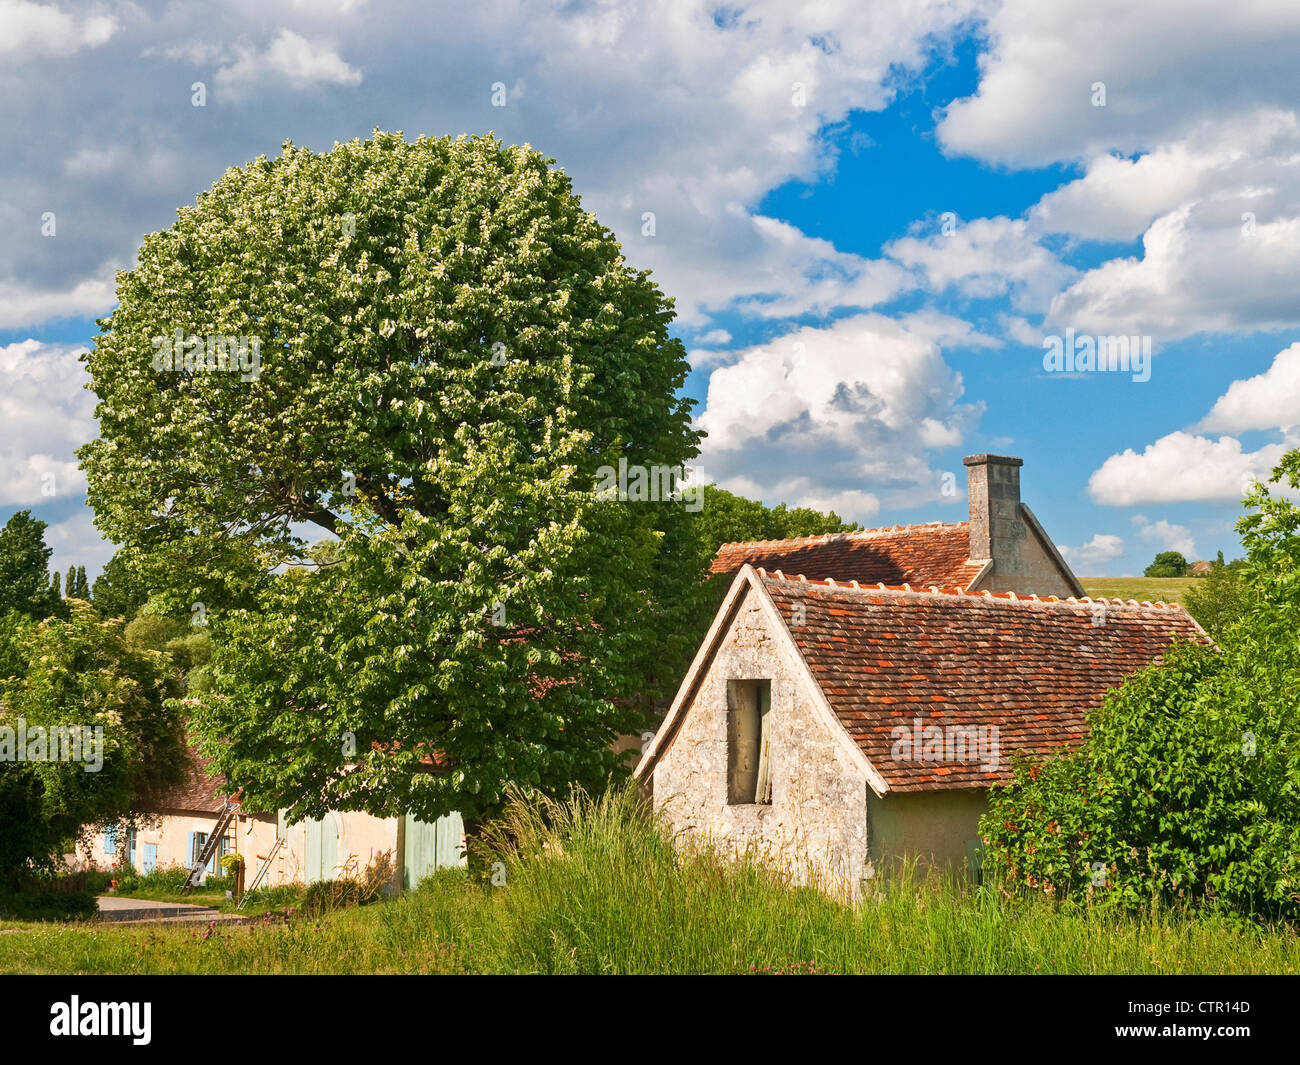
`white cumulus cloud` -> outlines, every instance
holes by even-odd
[[[362,80],[361,72],[349,65],[332,47],[311,41],[290,29],[282,29],[263,50],[240,48],[236,58],[217,70],[216,83],[219,91],[237,99],[247,97],[257,86],[279,82],[298,91],[324,85],[358,85]]]
[[[0,394],[0,504],[39,504],[84,491],[84,477],[78,468],[74,450],[95,436],[94,395],[80,387],[89,379],[78,359],[79,348],[61,345],[49,345],[31,339],[0,347],[0,381],[5,382]]]
[[[1281,429],[1285,431],[1300,426],[1300,341],[1278,353],[1269,369],[1260,375],[1233,382],[1225,394],[1219,398],[1198,427],[1202,430],[1232,433],[1258,429]]]
[[[1242,499],[1255,479],[1265,479],[1287,448],[1282,444],[1266,445],[1253,452],[1245,451],[1240,441],[1228,435],[1216,440],[1178,430],[1160,438],[1139,453],[1132,449],[1110,456],[1090,477],[1087,489],[1096,503],[1121,506],[1199,501],[1236,501]]]
[[[826,328],[804,328],[735,354],[736,362],[713,371],[699,425],[709,434],[699,459],[703,475],[730,490],[769,501],[827,508],[856,520],[869,520],[883,504],[901,505],[940,500],[942,472],[931,468],[925,452],[957,445],[981,412],[982,405],[961,402],[962,378],[945,363],[936,342],[880,315],[867,314],[844,319]]]
[[[1124,542],[1121,537],[1111,534],[1095,534],[1089,541],[1077,547],[1059,546],[1060,553],[1075,567],[1090,565],[1113,561],[1124,554]]]
[[[1182,525],[1161,520],[1142,526],[1139,530],[1139,537],[1164,549],[1177,551],[1190,560],[1196,560],[1196,547],[1193,535],[1189,529]]]
[[[33,3],[28,0],[0,0],[0,55],[12,62],[41,57],[56,57],[70,55],[84,48],[95,48],[108,42],[119,29],[118,21],[110,15],[99,13],[80,17],[70,14],[58,5]]]

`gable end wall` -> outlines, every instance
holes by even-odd
[[[855,893],[867,869],[866,778],[844,749],[843,742],[815,712],[792,642],[752,589],[748,589],[723,635],[673,736],[653,769],[654,807],[680,839],[691,845],[711,840],[734,854],[750,849],[757,857],[789,870],[800,884],[818,880],[831,891]],[[772,804],[727,805],[727,683],[731,680],[771,680],[772,712]]]

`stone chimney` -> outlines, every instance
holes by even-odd
[[[1028,508],[1021,503],[1020,474],[1023,459],[981,453],[963,459],[968,472],[970,558],[975,561],[992,560],[993,566],[980,584],[980,589],[1042,595],[1083,596],[1083,590],[1054,545]]]
[[[1020,468],[1024,462],[1020,458],[986,454],[965,457],[964,463],[968,470],[968,484],[970,527],[970,557],[974,560],[992,559],[994,563],[993,577],[1003,584],[1007,579],[1022,576],[1021,545],[1028,532],[1021,514],[1020,485]]]

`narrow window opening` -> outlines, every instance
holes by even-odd
[[[770,804],[772,800],[772,743],[771,680],[737,680],[728,682],[728,804]]]

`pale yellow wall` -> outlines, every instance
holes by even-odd
[[[145,844],[157,844],[157,867],[188,866],[190,857],[187,849],[190,832],[211,833],[218,819],[215,815],[165,814],[143,825],[136,831],[135,866],[138,872],[143,868]],[[234,851],[249,859],[251,853],[267,853],[275,838],[275,819],[246,817],[232,825]],[[99,832],[91,840],[91,861],[100,868],[107,868],[125,860],[127,852],[125,837],[119,837],[116,855],[105,855],[103,833]]]
[[[381,819],[361,812],[329,813],[339,830],[338,861],[333,872],[325,871],[325,877],[332,879],[343,875],[349,856],[357,857],[356,872],[361,873],[385,850],[396,867],[397,818]],[[142,869],[145,843],[157,844],[157,867],[189,866],[188,839],[191,832],[211,833],[215,826],[218,815],[165,814],[139,829],[136,836],[135,869]],[[275,817],[247,816],[236,820],[232,826],[234,851],[244,857],[247,865],[246,882],[250,884],[264,860],[272,851],[276,837]],[[270,885],[305,881],[307,871],[306,850],[306,822],[287,827],[285,845],[280,848],[264,883]],[[119,840],[116,856],[103,854],[103,835],[101,831],[91,839],[91,862],[100,868],[109,868],[125,857],[125,839]]]
[[[978,821],[987,808],[987,790],[889,793],[883,799],[873,793],[868,796],[871,872],[875,876],[885,872],[892,861],[904,856],[916,858],[919,863],[960,872],[966,869],[969,842],[978,838]]]

